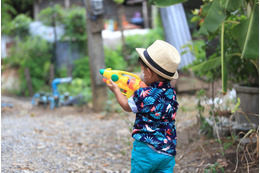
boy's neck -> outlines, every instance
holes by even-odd
[[[167,82],[163,80],[156,74],[154,77],[150,78],[150,79],[147,85],[149,86],[153,83],[158,82]]]

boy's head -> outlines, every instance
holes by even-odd
[[[135,48],[138,53],[140,57],[142,63],[141,64],[142,71],[147,70],[149,70],[145,72],[150,76],[146,76],[146,80],[151,77],[151,82],[158,81],[171,80],[176,79],[178,78],[178,74],[177,69],[181,59],[179,54],[177,50],[173,46],[166,42],[161,40],[156,40],[153,44],[146,49],[142,48]],[[157,77],[156,77],[151,73],[155,73]]]
[[[148,67],[140,57],[139,57],[138,61],[141,66],[141,76],[140,76],[142,81],[144,81],[148,86],[152,83],[158,81],[170,81],[170,80],[163,77],[157,74]]]

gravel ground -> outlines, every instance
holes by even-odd
[[[2,172],[107,172],[111,171],[118,172],[127,172],[130,170],[131,142],[132,144],[131,134],[129,130],[130,125],[127,117],[120,116],[108,119],[101,116],[90,111],[80,111],[76,108],[72,107],[63,107],[52,111],[42,108],[31,108],[29,101],[22,101],[10,100],[14,104],[14,108],[2,108],[2,113],[1,130],[2,134],[1,139],[1,152]],[[8,102],[8,97],[2,97],[2,102]]]

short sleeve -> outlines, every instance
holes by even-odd
[[[141,88],[135,91],[133,95],[133,97],[131,97],[129,101],[128,100],[129,105],[134,113],[138,113],[136,112],[142,113],[146,113],[150,112],[150,104],[147,103],[150,101],[148,101],[150,97],[149,94],[151,89],[148,87],[144,88]],[[130,105],[131,104],[133,105]]]
[[[137,107],[133,99],[133,97],[131,97],[128,99],[128,103],[133,113],[137,113],[138,111]]]

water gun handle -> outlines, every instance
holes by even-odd
[[[123,92],[121,92],[121,93],[129,98],[132,94],[129,96],[129,92],[127,90],[123,90]],[[108,79],[104,78],[103,77],[103,81],[108,84],[110,83]]]

